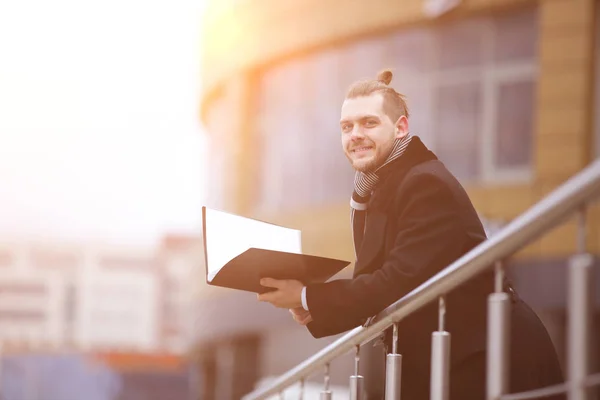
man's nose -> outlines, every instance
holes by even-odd
[[[359,141],[364,139],[365,136],[364,135],[360,126],[355,126],[351,134],[351,140],[355,141]]]

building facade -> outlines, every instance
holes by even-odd
[[[99,352],[169,353],[183,355],[190,346],[191,325],[188,317],[197,285],[201,247],[199,238],[168,236],[159,246],[141,247],[111,245],[4,240],[0,241],[0,340],[5,352],[28,350],[36,352],[51,349]]]
[[[411,134],[419,136],[462,181],[481,217],[495,224],[508,223],[600,155],[600,99],[597,1],[589,0],[463,0],[447,13],[435,13],[433,5],[450,2],[422,0],[322,1],[213,1],[204,16],[201,115],[210,136],[209,206],[303,230],[303,249],[308,253],[352,260],[353,256],[348,204],[354,175],[341,150],[338,123],[345,88],[356,79],[371,78],[384,67],[394,69],[393,87],[408,97]],[[221,342],[226,347],[245,335],[257,335],[254,362],[263,377],[284,372],[331,339],[314,340],[301,328],[294,326],[287,314],[253,303],[243,294],[216,291],[205,299],[198,320],[210,324],[215,332],[224,327],[218,340],[215,333],[197,336],[199,350]],[[564,337],[565,262],[576,250],[576,220],[571,220],[524,248],[510,262],[517,287],[542,316],[561,354]],[[600,207],[587,209],[587,251],[600,253]],[[341,360],[340,379],[346,380],[349,370]]]

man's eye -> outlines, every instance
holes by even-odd
[[[346,124],[342,126],[342,130],[345,132],[349,132],[347,131],[351,130],[351,125],[347,124]]]
[[[372,120],[369,120],[366,122],[366,126],[371,126],[371,127],[376,125],[376,121]]]

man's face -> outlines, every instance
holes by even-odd
[[[400,138],[408,134],[408,123],[406,117],[401,117],[397,122],[391,120],[384,110],[383,104],[384,98],[381,94],[377,93],[369,96],[346,99],[342,105],[340,126],[342,134],[342,145],[346,156],[356,171],[367,172],[373,171],[383,164],[392,150],[396,138]]]

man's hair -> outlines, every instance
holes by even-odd
[[[406,103],[406,99],[404,95],[399,93],[393,88],[389,86],[391,82],[393,75],[390,70],[382,70],[377,76],[376,80],[364,80],[353,83],[349,88],[345,99],[350,99],[358,97],[368,96],[373,94],[380,93],[383,95],[383,107],[384,111],[394,123],[403,115],[409,118],[409,111]]]

